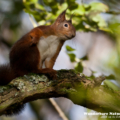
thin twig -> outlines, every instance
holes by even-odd
[[[63,111],[61,109],[53,98],[49,98],[49,100],[55,108],[61,117],[62,118],[64,119],[62,120],[68,120],[68,119],[65,115]]]
[[[31,15],[29,15],[29,18],[31,22],[33,25],[33,27],[37,27],[38,26],[34,19],[33,19]]]

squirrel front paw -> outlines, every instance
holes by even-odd
[[[52,70],[48,73],[47,74],[48,78],[53,80],[57,79],[57,71],[56,70]]]

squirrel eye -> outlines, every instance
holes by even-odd
[[[68,27],[68,24],[64,24],[64,27]]]

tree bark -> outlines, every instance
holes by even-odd
[[[20,77],[13,80],[9,85],[0,87],[0,115],[7,114],[8,111],[14,109],[18,106],[37,99],[44,99],[52,97],[65,97],[69,99],[75,104],[80,105],[93,110],[100,112],[120,112],[120,93],[119,91],[115,91],[111,89],[104,85],[101,85],[101,82],[106,79],[103,76],[90,80],[84,76],[74,72],[74,70],[59,70],[57,74],[57,78],[56,80],[52,80],[48,79],[45,75],[39,75],[33,74],[25,75],[24,77]]]

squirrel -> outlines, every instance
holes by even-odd
[[[56,73],[57,73],[53,68],[55,61],[65,41],[74,37],[75,37],[76,33],[76,31],[73,25],[72,24],[72,20],[66,20],[65,15],[67,9],[60,14],[52,25],[46,26],[39,26],[33,29],[16,42],[12,47],[9,55],[10,61],[10,63],[6,65],[1,65],[0,68],[0,86],[8,84],[10,81],[17,77],[26,75],[26,74],[30,73],[45,74],[54,79],[56,78]]]
[[[9,57],[10,59],[10,63],[6,65],[1,65],[0,68],[0,86],[6,85],[11,81],[17,77],[23,76],[29,73],[44,74],[51,78],[56,79],[56,70],[53,69],[56,59],[65,41],[74,37],[75,37],[76,33],[76,31],[72,23],[71,16],[70,20],[66,20],[65,15],[67,9],[60,14],[52,25],[46,26],[39,26],[33,29],[29,32],[26,34],[13,45],[10,51]],[[15,109],[6,111],[6,115],[16,114],[16,113],[20,112],[23,107],[23,105],[17,105],[17,111],[15,107]]]

